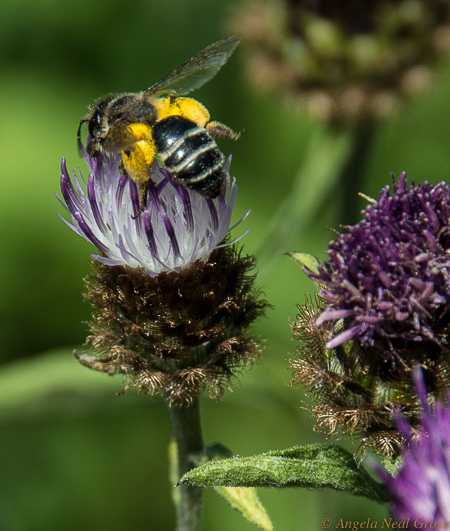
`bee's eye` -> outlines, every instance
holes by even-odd
[[[90,120],[88,126],[89,133],[92,138],[96,138],[98,130],[100,126],[101,122],[102,115],[98,110]]]

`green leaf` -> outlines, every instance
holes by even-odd
[[[240,512],[243,517],[265,531],[273,531],[273,526],[267,513],[260,501],[254,488],[250,488],[226,486],[217,486],[213,488],[232,508]],[[232,452],[221,443],[216,443],[205,448],[205,454],[199,455],[191,456],[192,461],[198,466],[202,465],[206,462],[211,462],[211,460],[222,460],[232,456]]]
[[[78,363],[73,354],[73,349],[60,349],[5,364],[0,367],[0,421],[6,418],[17,418],[21,415],[34,415],[49,411],[60,410],[67,413],[68,402],[76,404],[79,398],[94,395],[115,398],[115,394],[123,388],[121,378],[111,378],[106,375],[89,371]]]
[[[298,262],[301,266],[305,266],[312,271],[317,274],[319,273],[318,267],[320,262],[312,255],[307,253],[291,252],[287,252],[286,255],[291,257]]]
[[[326,444],[299,446],[280,451],[273,451],[259,455],[248,457],[235,457],[218,461],[211,461],[185,474],[179,482],[195,486],[213,486],[255,487],[260,486],[274,488],[297,487],[312,489],[321,489],[326,487],[357,496],[363,496],[379,503],[386,503],[389,499],[382,485],[376,482],[362,467],[358,467],[352,455],[345,449],[336,445]]]
[[[273,526],[265,509],[262,505],[257,495],[255,488],[216,486],[218,487],[214,487],[215,491],[229,503],[232,508],[237,510],[249,521],[265,531],[273,531]]]

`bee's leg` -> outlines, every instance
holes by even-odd
[[[208,123],[205,127],[211,135],[222,138],[226,138],[234,140],[238,140],[245,131],[246,130],[242,130],[237,133],[227,126],[219,122],[214,121]]]
[[[140,208],[136,215],[131,215],[131,218],[134,219],[138,218],[143,211],[145,207],[148,185],[148,181],[146,182],[137,184],[139,193],[139,202]],[[122,158],[118,163],[118,167],[121,174],[130,179],[133,180],[127,171],[126,167]]]
[[[148,180],[147,182],[139,184],[138,186],[139,194],[139,200],[140,208],[137,214],[135,215],[131,215],[132,220],[133,219],[137,219],[141,214],[144,211],[146,202],[148,186]]]
[[[97,151],[97,141],[93,139],[91,139],[88,143],[86,147],[86,151],[89,157],[94,157]]]
[[[152,172],[151,165],[154,159],[156,150],[151,135],[151,128],[146,125],[137,123],[130,126],[137,138],[144,136],[143,140],[138,140],[131,151],[126,150],[122,151],[122,159],[119,163],[119,167],[123,174],[128,177],[138,186],[139,196],[139,210],[136,214],[131,216],[134,219],[138,218],[145,208],[147,196],[148,185]]]
[[[120,159],[120,160],[118,163],[119,172],[123,175],[128,178],[130,177],[125,167],[125,165],[123,159]]]

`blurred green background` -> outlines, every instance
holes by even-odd
[[[210,43],[229,34],[226,24],[240,2],[199,0],[69,1],[2,0],[0,11],[0,143],[2,151],[0,207],[2,255],[0,266],[0,529],[10,531],[174,529],[174,513],[167,473],[167,447],[171,434],[163,400],[130,394],[118,398],[122,380],[91,372],[77,364],[71,351],[82,349],[90,308],[82,299],[83,277],[89,273],[89,254],[95,250],[64,226],[54,212],[62,211],[53,194],[58,190],[61,156],[67,157],[69,169],[81,165],[75,142],[76,128],[88,105],[103,93],[143,90]],[[245,455],[324,440],[322,435],[312,431],[313,422],[303,408],[304,392],[288,387],[287,356],[295,351],[289,324],[296,316],[296,306],[313,287],[294,262],[280,253],[299,249],[323,257],[330,235],[324,227],[339,227],[339,202],[330,200],[288,245],[261,262],[259,284],[274,307],[259,324],[256,332],[267,339],[263,362],[241,377],[241,382],[218,403],[204,398],[203,416],[207,443],[221,441],[236,454]],[[234,216],[235,222],[251,207],[252,213],[239,230],[252,229],[243,241],[247,253],[263,253],[268,223],[292,188],[295,176],[311,141],[321,135],[322,125],[291,109],[274,96],[254,93],[242,71],[246,50],[244,43],[217,77],[196,93],[215,119],[248,132],[236,143],[218,142],[225,153],[233,153],[231,172],[239,181],[239,194]],[[359,210],[365,206],[357,191],[376,197],[381,187],[391,182],[389,172],[408,171],[409,177],[434,183],[447,178],[450,155],[450,69],[444,65],[433,93],[413,100],[399,117],[378,127],[366,174],[354,176],[354,188],[350,193]],[[386,510],[373,503],[330,492],[259,490],[276,530],[319,529],[322,518],[352,520],[383,519]],[[254,528],[209,490],[204,503],[204,529],[219,531]],[[314,171],[307,182],[314,189]]]

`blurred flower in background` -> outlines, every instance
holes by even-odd
[[[292,383],[306,385],[319,403],[312,408],[319,427],[328,429],[332,433],[338,429],[361,438],[362,447],[368,446],[386,455],[396,456],[404,441],[391,419],[394,408],[399,407],[414,424],[420,404],[414,389],[411,369],[418,364],[423,368],[426,386],[435,398],[449,387],[450,269],[450,187],[443,182],[433,186],[426,182],[408,187],[405,172],[393,186],[393,194],[387,186],[381,192],[378,201],[373,200],[363,212],[363,220],[355,226],[346,227],[346,232],[329,244],[329,260],[318,265],[316,273],[305,267],[305,273],[319,284],[318,297],[299,307],[300,312],[293,328],[295,337],[305,343],[299,359],[290,360],[294,373]]]
[[[315,117],[337,123],[351,123],[366,119],[390,116],[398,107],[400,102],[409,95],[427,90],[433,82],[435,61],[448,56],[450,49],[450,2],[446,0],[382,0],[337,2],[333,0],[266,0],[249,2],[236,13],[230,28],[242,34],[249,44],[247,69],[250,80],[263,89],[276,91],[284,95],[290,103],[296,102],[305,107]]]
[[[219,197],[212,199],[186,189],[165,170],[153,165],[145,210],[134,219],[140,208],[138,190],[134,183],[119,174],[116,158],[97,153],[92,159],[82,150],[90,172],[87,184],[73,172],[73,184],[62,160],[61,189],[65,205],[71,216],[69,227],[97,247],[101,254],[94,254],[93,274],[86,279],[87,291],[86,298],[94,307],[88,343],[100,356],[84,354],[76,355],[80,362],[90,368],[112,374],[119,372],[126,376],[127,382],[124,391],[131,387],[153,394],[157,392],[164,394],[169,404],[189,404],[203,389],[208,389],[210,396],[218,398],[241,368],[253,364],[261,349],[259,342],[247,335],[246,329],[256,318],[264,313],[267,304],[254,289],[254,257],[244,255],[226,238],[230,230],[230,220],[237,193],[237,186],[229,177]]]
[[[274,256],[292,247],[312,218],[329,209],[330,198],[340,206],[339,221],[352,225],[357,221],[360,209],[353,195],[355,180],[360,190],[364,189],[376,131],[380,120],[392,117],[401,109],[401,104],[414,94],[423,93],[432,87],[439,63],[450,56],[450,0],[382,0],[337,2],[333,0],[252,0],[238,8],[229,26],[231,31],[243,34],[243,49],[247,48],[247,71],[249,80],[256,86],[279,95],[288,103],[289,109],[305,109],[312,117],[326,123],[318,140],[312,141],[300,164],[292,189],[272,220],[258,253],[262,267]],[[284,241],[284,250],[278,243],[282,237]],[[312,178],[318,184],[313,188],[310,184]]]
[[[423,527],[424,521],[433,522],[448,522],[450,518],[450,466],[448,453],[450,437],[450,410],[438,400],[432,408],[428,403],[427,391],[419,369],[415,375],[416,388],[422,410],[417,429],[412,429],[401,415],[396,415],[396,423],[401,434],[407,442],[407,447],[402,454],[403,461],[397,474],[393,477],[377,465],[376,469],[382,478],[393,501],[390,506],[390,510],[398,522],[410,519],[410,524],[415,528]],[[450,398],[447,394],[447,403]]]

